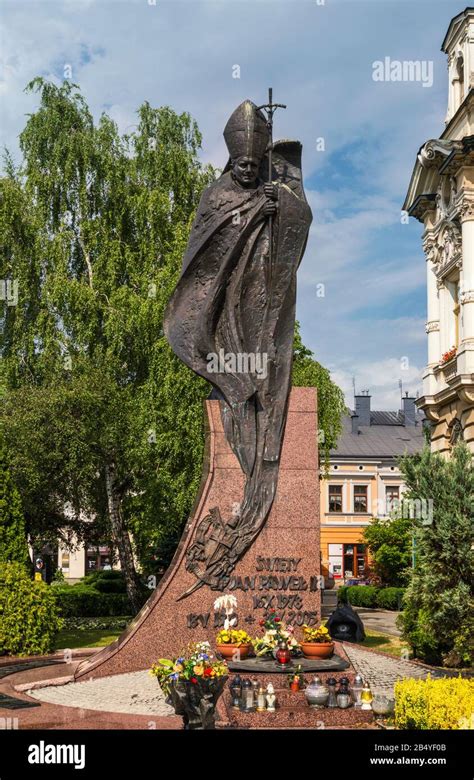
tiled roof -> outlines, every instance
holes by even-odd
[[[358,433],[352,433],[352,424],[350,416],[343,416],[343,429],[335,449],[331,450],[331,456],[339,457],[350,456],[381,457],[391,457],[406,454],[412,454],[422,449],[424,444],[424,437],[422,424],[420,420],[416,425],[406,426],[402,424],[403,414],[398,412],[371,412],[372,425],[368,426],[359,426]]]

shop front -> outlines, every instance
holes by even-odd
[[[326,579],[333,581],[336,586],[344,584],[351,580],[364,580],[368,572],[368,550],[367,545],[363,543],[363,535],[364,527],[348,529],[321,526],[321,557],[322,571]]]

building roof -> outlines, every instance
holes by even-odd
[[[458,30],[464,20],[474,13],[474,7],[468,6],[462,11],[451,19],[445,36],[441,45],[441,51],[446,53],[447,49],[448,43],[452,37],[454,32]]]
[[[416,425],[404,425],[403,412],[371,411],[371,426],[359,426],[357,434],[352,432],[352,423],[350,414],[343,417],[343,429],[335,449],[331,450],[331,457],[363,457],[382,458],[397,457],[404,454],[413,454],[421,450],[424,445],[423,425],[420,418]]]
[[[376,425],[404,425],[403,413],[399,412],[387,411],[371,411],[370,416],[371,422],[371,426]]]

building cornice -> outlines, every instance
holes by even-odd
[[[423,224],[425,215],[427,211],[434,211],[436,207],[436,193],[423,193],[418,195],[412,205],[406,208],[408,215],[414,217]]]
[[[448,174],[453,174],[458,170],[461,165],[474,164],[474,135],[465,136],[459,141],[453,142],[453,147],[450,153],[441,164],[439,168],[439,173],[443,175]],[[474,96],[474,91],[471,91],[473,96]]]
[[[470,17],[474,18],[474,7],[468,7],[451,19],[449,26],[441,45],[441,52],[448,54],[447,50],[457,37],[459,32],[464,26],[463,22]]]
[[[474,113],[474,89],[471,88],[461,104],[446,126],[438,139],[430,139],[423,144],[418,153],[411,177],[405,201],[402,208],[410,215],[422,222],[427,211],[433,210],[436,206],[435,200],[441,176],[452,175],[462,166],[474,165],[474,136],[466,136],[460,140],[452,137],[456,132],[457,124],[459,133],[469,114]]]
[[[460,127],[462,127],[473,105],[474,99],[474,89],[470,88],[466,96],[446,125],[440,136],[440,140],[447,140],[451,137],[457,135]]]
[[[352,481],[357,480],[363,482],[367,480],[372,480],[376,479],[378,475],[377,472],[359,471],[350,472],[346,471],[335,471],[337,472],[332,472],[326,477],[327,481],[333,482],[338,480],[343,481],[347,478],[351,478]]]
[[[436,423],[439,419],[439,415],[438,408],[453,400],[458,397],[464,398],[468,403],[474,401],[474,374],[460,375],[459,374],[454,376],[449,385],[441,390],[437,393],[420,397],[415,403],[418,408],[423,410],[427,417]]]
[[[443,166],[454,150],[462,146],[460,141],[445,139],[430,139],[423,144],[418,153],[411,177],[406,197],[402,209],[422,222],[426,212],[436,210],[436,198],[440,177],[439,169]]]

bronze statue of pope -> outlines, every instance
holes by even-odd
[[[244,494],[239,509],[226,519],[216,506],[201,521],[187,555],[187,568],[196,576],[196,582],[183,596],[205,584],[216,590],[225,590],[236,563],[251,545],[267,519],[275,496],[291,381],[296,295],[296,272],[304,252],[312,216],[304,193],[301,168],[301,143],[294,141],[271,142],[269,125],[263,113],[247,99],[234,111],[225,128],[224,135],[230,158],[221,176],[203,192],[192,227],[179,281],[165,313],[165,333],[174,352],[189,367],[213,386],[213,397],[219,398],[225,433],[245,476]],[[216,360],[216,356],[225,356],[225,361]]]

